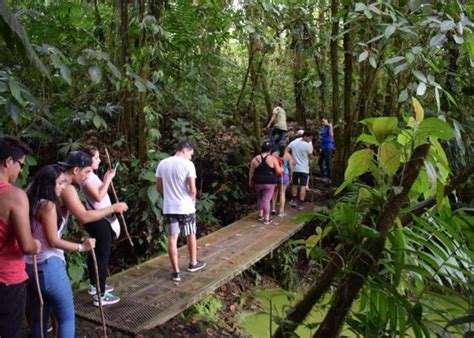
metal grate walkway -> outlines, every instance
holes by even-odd
[[[256,220],[256,212],[198,240],[198,258],[206,261],[207,265],[204,269],[194,273],[187,272],[188,255],[186,246],[179,248],[179,258],[182,281],[178,283],[171,280],[171,266],[167,255],[163,255],[112,276],[108,278],[107,283],[115,287],[114,293],[121,297],[121,302],[104,307],[107,326],[136,334],[164,323],[203,298],[261,259],[291,237],[295,233],[303,227],[303,222],[295,222],[292,218],[297,213],[295,209],[287,207],[288,216],[281,218],[275,217],[279,225],[264,225]],[[87,290],[80,290],[75,293],[75,301],[76,313],[79,317],[101,323],[99,308],[93,306],[91,296],[87,294]],[[307,205],[306,210],[310,210],[311,206]]]

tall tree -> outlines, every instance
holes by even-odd
[[[331,31],[330,50],[331,64],[332,92],[332,119],[335,126],[334,130],[335,152],[336,161],[335,161],[334,166],[336,167],[342,163],[343,146],[343,136],[342,129],[340,126],[341,121],[340,120],[339,75],[338,45],[339,25],[338,13],[339,7],[339,0],[331,0],[331,20],[332,22]],[[333,179],[336,184],[340,184],[343,178],[340,174],[340,170],[333,172]]]
[[[302,126],[306,127],[306,114],[304,90],[304,80],[306,71],[305,68],[305,28],[300,18],[300,14],[298,10],[294,10],[296,16],[295,21],[291,28],[291,32],[292,40],[291,45],[293,53],[293,79],[294,95],[296,111],[296,121]]]
[[[347,165],[347,161],[350,155],[352,147],[352,133],[354,121],[353,120],[353,110],[352,106],[353,94],[353,62],[352,30],[352,26],[346,13],[344,19],[344,34],[343,39],[344,61],[344,114],[343,123],[340,124],[343,129],[343,137],[342,148],[339,156],[336,157],[334,168],[337,173],[333,174],[336,178],[343,177],[344,171]],[[346,4],[344,9],[347,14],[351,11],[351,3]]]

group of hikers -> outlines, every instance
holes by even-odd
[[[0,138],[0,297],[2,304],[0,311],[0,337],[21,337],[24,323],[26,303],[31,337],[41,337],[41,326],[47,336],[48,322],[51,311],[57,324],[57,336],[62,337],[74,337],[75,327],[75,315],[71,283],[67,274],[64,250],[82,252],[94,250],[97,259],[101,304],[106,305],[118,303],[121,299],[110,292],[114,289],[106,283],[113,233],[118,235],[117,228],[110,225],[114,223],[112,214],[126,212],[128,208],[127,203],[119,202],[112,204],[107,192],[109,186],[115,175],[115,170],[111,169],[106,172],[102,181],[93,171],[99,168],[100,161],[99,150],[94,147],[70,152],[65,160],[40,168],[25,191],[13,185],[25,164],[26,156],[32,153],[31,149],[24,143],[17,139],[7,136]],[[90,237],[80,244],[62,238],[67,226],[69,215],[73,215],[83,225]],[[90,255],[87,262],[90,281],[88,292],[92,297],[91,303],[99,307],[99,299],[97,294],[96,275],[92,259]],[[44,300],[43,319],[40,318],[40,301],[39,290]],[[82,190],[86,198],[86,206],[81,201],[76,187]],[[35,282],[39,281],[40,291]]]
[[[116,304],[121,299],[112,293],[114,287],[106,283],[113,238],[120,235],[120,227],[114,214],[126,212],[128,208],[127,203],[119,202],[112,204],[108,191],[116,174],[116,169],[109,167],[101,180],[95,173],[101,162],[99,150],[93,146],[69,152],[65,160],[40,168],[25,191],[13,185],[25,164],[27,156],[33,154],[28,145],[13,137],[0,137],[0,298],[2,302],[0,309],[0,337],[22,337],[25,313],[29,324],[31,337],[41,337],[41,326],[46,337],[51,312],[55,323],[56,336],[61,337],[75,337],[75,318],[73,294],[70,281],[66,271],[65,251],[91,252],[87,260],[88,275],[90,282],[88,290],[93,306]],[[274,224],[270,214],[285,217],[285,198],[287,186],[292,183],[290,204],[299,210],[303,210],[310,169],[310,161],[313,155],[313,131],[300,131],[298,137],[288,144],[286,140],[287,129],[285,112],[279,101],[267,126],[270,130],[270,142],[263,143],[260,153],[251,160],[249,175],[249,185],[254,188],[258,196],[259,220],[266,224]],[[173,271],[171,275],[172,281],[179,282],[182,277],[178,260],[177,242],[181,229],[186,237],[189,256],[188,272],[195,272],[205,268],[206,262],[197,258],[196,230],[196,170],[193,162],[194,146],[188,140],[178,143],[175,155],[160,161],[156,170],[156,188],[163,196],[163,213],[168,235],[168,254]],[[322,116],[320,168],[322,176],[331,177],[330,157],[334,147],[332,125]],[[90,236],[82,244],[63,239],[70,214],[74,216]],[[43,318],[40,318],[40,294],[44,300]],[[82,191],[86,203],[81,202],[78,190]],[[95,267],[93,258],[97,259],[97,273]]]
[[[266,224],[277,224],[271,217],[272,214],[282,217],[286,216],[285,208],[286,190],[291,181],[291,199],[288,203],[299,210],[304,209],[306,193],[309,183],[310,169],[310,162],[313,157],[314,149],[312,144],[314,133],[309,130],[301,130],[296,134],[297,138],[288,144],[286,137],[288,131],[285,112],[281,101],[277,101],[270,120],[267,125],[267,129],[270,129],[269,136],[269,142],[264,142],[261,147],[260,153],[251,160],[249,174],[249,186],[254,188],[257,195],[258,220]],[[322,125],[320,136],[320,145],[319,164],[321,177],[331,179],[331,159],[334,148],[333,126],[325,116],[321,116],[320,121]],[[278,203],[278,212],[276,209]]]
[[[87,263],[90,284],[87,292],[92,296],[91,303],[95,306],[117,304],[121,299],[112,293],[113,286],[106,284],[113,237],[118,238],[121,229],[114,214],[127,211],[128,205],[122,202],[111,203],[108,191],[117,170],[109,167],[101,180],[94,172],[101,162],[99,150],[94,146],[69,152],[65,160],[40,168],[25,191],[13,185],[25,164],[26,156],[33,154],[28,145],[13,137],[0,137],[0,298],[2,302],[0,309],[0,337],[22,337],[25,313],[29,324],[31,337],[41,337],[41,326],[46,337],[51,312],[57,337],[75,337],[75,318],[73,294],[70,281],[66,271],[65,250],[83,252],[95,250],[88,256]],[[178,144],[176,154],[160,162],[156,171],[156,188],[164,197],[163,211],[168,233],[168,252],[173,270],[171,279],[178,282],[182,279],[178,264],[177,241],[181,228],[185,232],[189,254],[188,272],[195,272],[205,267],[206,262],[197,259],[195,206],[196,200],[196,170],[191,159],[195,150],[190,142],[184,141]],[[62,238],[67,226],[69,215],[73,215],[83,226],[89,236],[83,243],[76,243]],[[40,318],[40,294],[44,300],[43,318]],[[86,203],[81,202],[78,189],[82,191]],[[97,273],[94,266],[94,255],[97,261]]]

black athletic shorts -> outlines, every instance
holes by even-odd
[[[308,180],[308,176],[310,176],[306,173],[298,172],[294,172],[292,178],[292,184],[296,186],[307,186]]]

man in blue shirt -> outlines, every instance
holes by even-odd
[[[320,168],[321,177],[331,178],[331,157],[334,150],[334,138],[333,127],[331,123],[329,123],[328,119],[324,115],[320,117],[320,121],[323,127],[320,136],[320,145],[321,149],[318,163]]]

